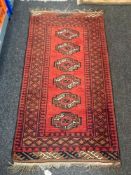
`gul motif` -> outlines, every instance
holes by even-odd
[[[81,99],[80,98],[78,95],[70,93],[71,92],[65,92],[63,93],[62,93],[58,95],[57,94],[54,98],[53,96],[53,104],[58,107],[62,109],[67,109],[67,110],[76,106],[79,104],[80,104]]]
[[[71,72],[76,70],[80,68],[81,66],[80,62],[78,62],[78,61],[71,58],[64,58],[60,59],[56,61],[54,66],[58,69],[64,72]]]
[[[54,79],[54,82],[57,87],[61,89],[68,90],[69,90],[79,85],[80,85],[81,81],[81,80],[73,75],[65,74],[66,75],[62,75]]]
[[[70,112],[61,112],[60,114],[54,115],[56,116],[52,118],[52,125],[57,128],[60,128],[62,130],[70,130],[74,128],[77,128],[80,124],[81,126],[81,118],[77,115]]]
[[[61,53],[65,55],[71,55],[75,53],[80,51],[80,46],[77,45],[73,43],[69,42],[65,42],[60,44],[59,43],[56,47],[56,50]]]
[[[64,40],[71,40],[78,37],[79,36],[79,32],[78,31],[67,28],[63,28],[65,29],[62,29],[56,32],[56,35],[60,38]]]
[[[81,124],[81,118],[74,114],[70,112],[61,112],[61,113],[52,118],[52,125],[57,128],[59,128],[63,130],[69,130],[75,128],[79,125]],[[74,107],[80,104],[80,98],[78,95],[67,92],[65,92],[58,95],[55,96],[57,97],[53,97],[53,104],[58,107],[62,109],[69,109]],[[66,90],[69,90],[81,84],[81,80],[73,75],[67,74],[63,74],[58,77],[54,78],[54,83],[58,88]],[[64,72],[69,72],[77,70],[81,65],[78,61],[71,58],[64,58],[57,60],[54,64],[56,68]],[[65,42],[60,44],[59,44],[56,46],[56,50],[61,53],[65,55],[71,55],[75,53],[80,51],[80,46],[70,42]],[[76,31],[71,29],[65,28],[67,29],[62,29],[56,32],[56,35],[60,38],[64,40],[71,40],[79,36],[79,32]]]

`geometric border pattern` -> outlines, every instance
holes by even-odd
[[[18,152],[14,154],[14,159],[18,162],[31,162],[35,161],[39,162],[53,160],[61,161],[74,160],[79,161],[83,160],[88,161],[90,160],[95,161],[107,162],[114,161],[114,162],[118,160],[119,159],[119,155],[118,152],[107,152],[103,151],[99,152],[91,151],[78,151],[80,152],[72,151],[61,151],[57,152],[44,152],[46,153],[40,152],[35,152],[31,153],[25,152]]]

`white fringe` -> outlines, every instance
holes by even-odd
[[[20,164],[22,163],[15,164],[11,164],[10,162],[10,166],[8,168],[8,172],[12,174],[26,175],[31,174],[29,175],[36,173],[40,175],[52,175],[51,171],[49,171],[46,167],[41,165],[41,164],[34,163],[28,164],[24,163]]]
[[[95,10],[95,11],[91,9],[85,10],[87,9],[79,10],[80,9],[69,10],[69,7],[67,7],[67,8],[61,11],[62,10],[54,9],[56,10],[52,9],[48,9],[48,11],[46,8],[40,9],[42,8],[30,9],[30,13],[34,16],[40,15],[44,13],[63,13],[61,14],[65,13],[63,14],[67,13],[69,14],[70,13],[81,13],[86,14],[86,16],[94,17],[103,15],[104,11],[102,10]]]
[[[40,175],[44,173],[44,175],[52,175],[51,171],[48,169],[53,168],[62,168],[60,167],[68,168],[74,166],[87,168],[88,171],[90,171],[93,166],[93,170],[94,168],[107,167],[105,168],[113,166],[113,167],[117,167],[121,164],[119,162],[109,163],[93,162],[53,162],[37,163],[20,163],[16,162],[13,164],[10,163],[10,166],[8,167],[8,171],[13,174],[18,173],[21,175],[28,175],[29,173],[31,174],[35,172],[39,174]]]

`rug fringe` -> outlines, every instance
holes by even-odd
[[[26,175],[36,173],[40,175],[42,174],[47,175],[52,175],[52,172],[50,170],[51,168],[55,168],[58,169],[62,167],[65,168],[69,168],[73,166],[77,167],[81,167],[86,168],[86,171],[90,171],[91,172],[93,167],[93,171],[95,167],[96,168],[103,168],[110,169],[110,167],[116,169],[117,171],[119,164],[115,163],[108,163],[92,162],[61,162],[55,162],[39,163],[22,163],[14,162],[14,164],[10,163],[9,164],[8,170],[11,174],[15,174],[19,173],[21,175]]]
[[[35,9],[30,9],[30,12],[32,16],[42,15],[44,13],[63,13],[61,14],[69,13],[67,14],[72,13],[84,13],[88,16],[91,17],[95,17],[103,15],[104,11],[102,10],[95,10],[95,11],[91,9],[86,10],[86,9],[81,10],[79,9],[69,10],[67,7],[66,9],[62,11],[57,9],[53,10],[55,9],[49,9],[47,10],[46,8],[42,9],[37,8]]]
[[[25,175],[37,173],[37,174],[41,175],[45,174],[43,175],[52,175],[51,171],[50,171],[40,164],[33,163],[29,164],[28,163],[26,164],[27,163],[22,164],[24,163],[12,164],[10,162],[10,166],[8,167],[8,171],[12,174],[16,174]]]

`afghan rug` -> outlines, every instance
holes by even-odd
[[[108,56],[106,42],[104,27],[104,19],[102,11],[94,12],[77,12],[63,13],[53,12],[39,12],[34,15],[31,15],[30,19],[29,30],[23,77],[18,113],[18,117],[13,147],[13,159],[14,163],[47,163],[52,165],[56,163],[61,165],[72,164],[87,164],[118,165],[120,164],[119,146],[118,142],[116,124],[114,110],[110,73]]]

